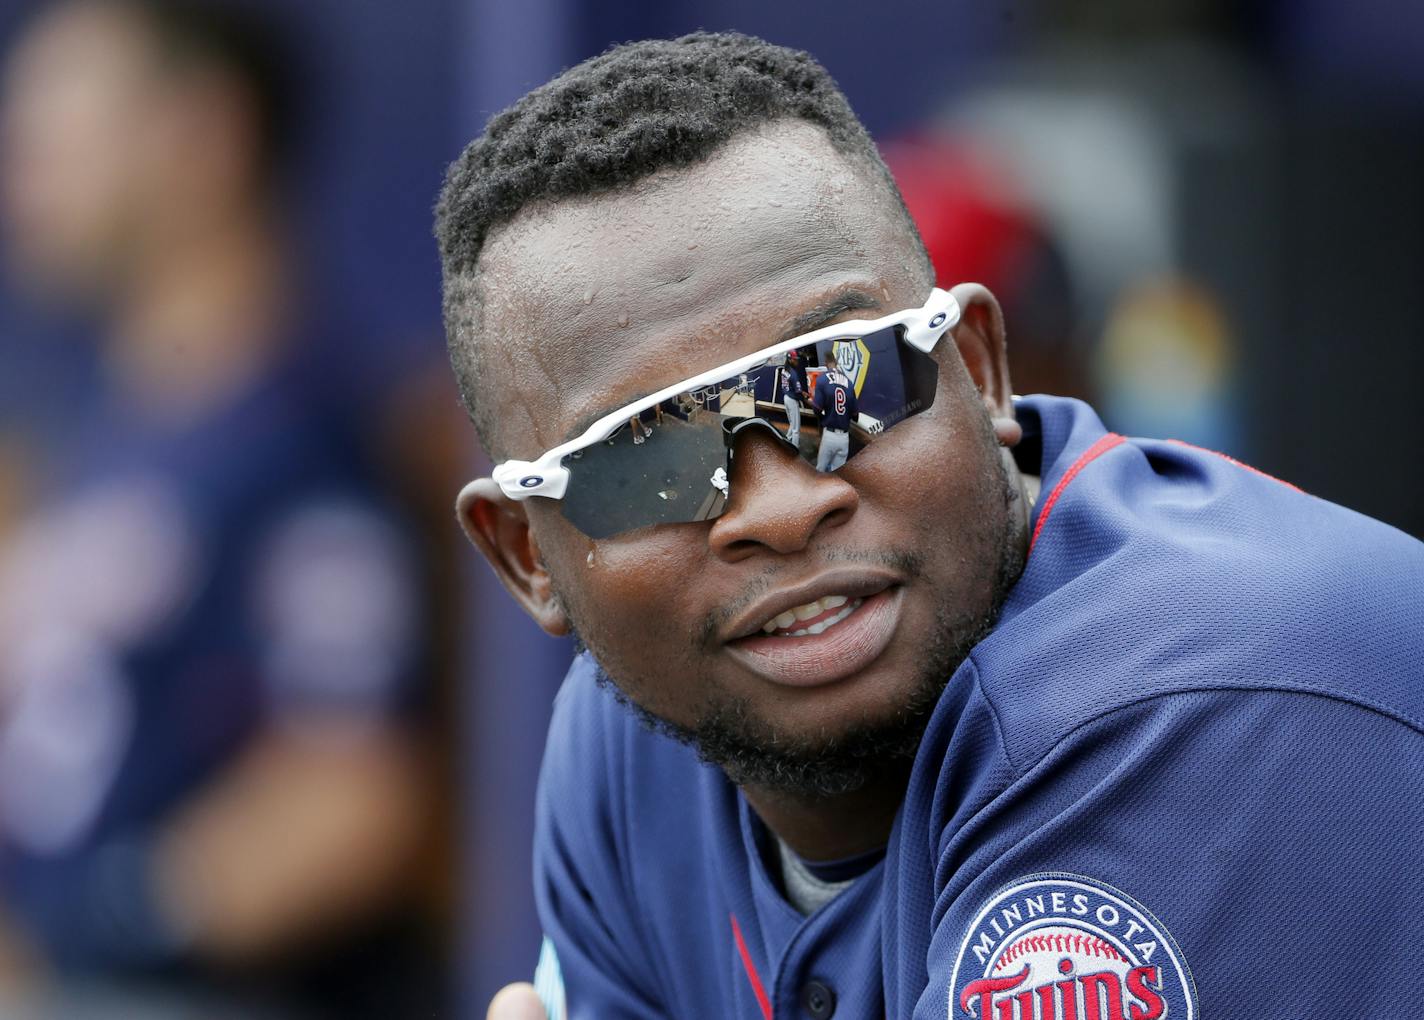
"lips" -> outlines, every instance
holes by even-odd
[[[821,612],[820,616],[766,633],[759,629],[756,634],[726,643],[725,649],[740,665],[767,681],[781,686],[812,687],[833,683],[853,675],[870,666],[888,646],[898,626],[903,588],[894,586]]]
[[[765,629],[767,624],[774,623],[773,630],[793,631],[803,627],[828,609],[839,609],[846,603],[866,599],[901,583],[903,578],[880,569],[858,566],[842,566],[821,573],[803,582],[769,593],[747,607],[733,618],[722,634],[721,641],[727,643],[768,633]]]

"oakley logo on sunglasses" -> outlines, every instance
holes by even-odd
[[[543,477],[536,475],[530,475],[520,479],[519,484],[524,488],[534,488],[544,483]]]
[[[929,328],[934,328],[944,323],[947,317],[946,312],[940,312],[931,319],[929,323]]]

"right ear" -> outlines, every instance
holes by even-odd
[[[462,489],[457,499],[457,517],[467,537],[489,562],[505,588],[544,631],[554,636],[566,636],[570,631],[570,626],[532,533],[524,504],[509,498],[492,478],[484,477],[471,482]]]

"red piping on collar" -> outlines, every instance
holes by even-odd
[[[1067,470],[1044,501],[1029,544],[1030,553],[1046,523],[1054,506],[1067,486],[1087,465],[1104,453],[1125,441],[1124,437],[1115,433],[1107,433],[1092,444]]]

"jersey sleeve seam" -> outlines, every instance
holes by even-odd
[[[1015,773],[1016,779],[1019,774],[1013,758],[1010,753],[1007,743],[1005,730],[997,707],[991,695],[982,683],[980,670],[972,655],[968,660],[974,671],[974,680],[975,686],[983,699],[993,725],[999,748],[1000,753],[1008,764],[1011,772]]]
[[[1064,732],[1033,760],[1020,768],[1005,747],[1004,753],[1017,782],[1078,732],[1115,714],[1151,701],[1193,694],[1283,694],[1324,699],[1342,704],[1382,717],[1411,729],[1418,735],[1424,736],[1424,723],[1404,713],[1359,698],[1347,697],[1341,694],[1282,684],[1264,685],[1258,684],[1247,686],[1244,681],[1237,685],[1203,686],[1184,687],[1152,693],[1112,707],[1082,720]],[[986,692],[985,699],[992,709],[992,703]],[[994,714],[995,724],[999,730],[997,714]]]

